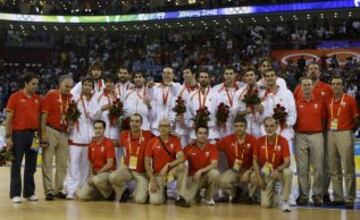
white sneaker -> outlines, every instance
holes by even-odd
[[[207,200],[203,198],[202,201],[202,203],[212,206],[215,205],[215,201],[213,199]]]
[[[29,201],[38,201],[38,197],[36,195],[32,195],[32,196],[25,198]]]
[[[16,196],[12,198],[12,202],[15,203],[21,203],[21,198],[18,196]]]
[[[75,196],[71,194],[69,194],[66,196],[66,200],[74,200]]]
[[[284,212],[291,212],[291,210],[290,205],[288,201],[283,201],[281,205],[281,210]]]

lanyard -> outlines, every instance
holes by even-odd
[[[340,118],[339,117],[341,110],[345,95],[343,93],[340,103],[340,107],[338,109],[336,118]],[[334,117],[334,98],[333,98],[330,106],[331,108],[331,118],[333,121]]]
[[[143,92],[142,96],[140,91],[142,89],[140,88],[141,89],[136,88],[136,92],[139,98],[143,100],[145,96],[146,92],[145,90],[147,89],[144,87],[143,88]]]
[[[200,88],[199,90],[199,96],[198,94],[199,100],[199,109],[203,108],[205,105],[207,97],[210,91],[210,88],[208,88],[206,92],[205,93],[204,95],[203,93],[203,97],[201,100],[201,95],[202,93]]]
[[[83,97],[83,95],[81,95],[81,101],[85,116],[87,119],[89,116],[89,114],[87,110],[86,111],[86,107]]]
[[[275,149],[277,145],[278,141],[278,135],[276,135],[276,138],[273,152],[272,157],[271,163],[273,164],[275,159],[275,155],[276,153]],[[265,147],[266,161],[269,161],[268,148],[268,138],[266,135],[265,143]]]
[[[68,106],[68,97],[66,97],[66,99],[65,103],[63,103],[62,96],[59,91],[59,95],[60,109],[60,115],[62,115],[66,113]]]
[[[170,89],[171,88],[168,88],[166,94],[164,92],[165,88],[164,90],[164,87],[162,87],[162,91],[163,105],[166,105],[168,100]]]
[[[142,131],[140,131],[140,134],[137,147],[135,148],[137,148],[136,152],[136,156],[139,154],[140,146],[142,143],[142,138],[143,140],[142,135]],[[129,152],[130,156],[132,154],[132,150],[131,137],[131,133],[129,130],[128,137],[129,148]]]
[[[242,161],[244,157],[244,154],[246,147],[241,147],[242,145],[246,145],[246,136],[244,139],[244,143],[242,144],[240,144],[238,139],[236,138],[238,137],[235,137],[236,141],[235,151],[235,155],[236,159],[240,158],[239,159]],[[239,146],[242,150],[241,153],[241,157],[239,158]]]
[[[225,89],[229,103],[230,107],[234,106],[233,105],[233,103],[234,93],[236,92],[232,93],[232,94],[231,96],[228,88],[225,88]]]

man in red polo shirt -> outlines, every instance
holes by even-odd
[[[330,85],[319,80],[321,74],[320,69],[318,64],[312,62],[308,67],[306,74],[307,77],[310,77],[313,82],[313,87],[312,94],[313,99],[318,99],[323,102],[326,107],[330,103],[332,96],[333,98],[333,93],[332,89]],[[323,183],[322,190],[323,197],[322,199],[325,204],[329,204],[331,202],[328,191],[330,183],[329,164],[327,163],[328,159],[327,141],[326,136],[326,132],[324,132],[324,152]],[[303,98],[303,94],[304,92],[301,85],[298,85],[294,91],[294,95],[295,101]]]
[[[253,164],[258,187],[261,189],[261,206],[268,208],[272,207],[274,204],[274,194],[276,193],[275,186],[278,181],[282,182],[283,188],[281,198],[282,201],[281,208],[285,213],[291,211],[290,206],[288,201],[291,193],[292,179],[293,175],[290,166],[290,155],[288,141],[283,137],[277,134],[276,131],[278,127],[277,121],[271,117],[264,118],[265,129],[267,134],[258,139],[253,152]]]
[[[296,103],[297,113],[297,122],[295,126],[296,135],[295,136],[295,152],[298,176],[299,190],[299,196],[296,202],[299,205],[307,205],[310,191],[310,164],[311,164],[313,176],[313,180],[312,199],[315,206],[320,206],[322,202],[323,184],[324,145],[323,132],[325,127],[326,115],[326,108],[323,101],[314,98],[313,93],[313,82],[311,78],[307,77],[303,77],[301,80],[302,92],[303,96],[298,98]]]
[[[110,173],[116,169],[115,153],[115,149],[112,141],[104,136],[106,124],[103,120],[97,120],[93,122],[94,132],[94,137],[93,141],[89,144],[88,158],[91,165],[91,174],[87,182],[81,188],[77,193],[77,198],[82,201],[97,200],[105,199],[112,200],[113,191],[111,185],[109,181],[109,177]]]
[[[331,83],[334,92],[334,96],[328,106],[328,135],[330,171],[333,188],[333,194],[334,200],[331,204],[336,205],[343,205],[345,200],[345,206],[348,208],[353,208],[356,197],[356,186],[355,173],[354,154],[353,129],[357,129],[359,125],[359,115],[358,106],[356,100],[350,96],[344,93],[343,83],[344,83],[341,77],[336,76],[332,78]],[[347,197],[344,199],[343,186],[343,177],[345,180],[345,188]]]
[[[244,202],[251,203],[251,198],[255,190],[256,185],[254,186],[250,184],[250,180],[251,176],[253,172],[252,165],[253,155],[253,149],[256,143],[256,139],[253,135],[246,134],[247,125],[247,121],[243,116],[237,115],[234,120],[234,134],[227,136],[220,140],[217,144],[219,151],[223,151],[225,153],[228,165],[228,170],[221,174],[219,183],[220,187],[226,191],[229,195],[232,202],[239,202],[240,198],[239,190],[237,190],[237,186],[240,184],[245,191],[249,191],[246,197]],[[250,190],[248,187],[250,185]]]
[[[150,204],[161,204],[165,202],[166,184],[173,181],[175,177],[177,181],[177,191],[178,195],[175,202],[175,205],[183,207],[188,207],[190,206],[184,198],[186,189],[187,177],[187,170],[184,164],[185,161],[179,138],[170,135],[170,121],[166,119],[161,119],[158,124],[160,136],[150,140],[146,147],[145,156],[145,167],[147,175],[150,180],[149,186]]]
[[[65,198],[66,196],[63,192],[63,185],[67,170],[69,150],[68,143],[68,128],[66,118],[66,114],[71,98],[70,91],[73,85],[73,80],[70,76],[64,75],[59,79],[59,89],[55,90],[50,90],[45,97],[43,103],[41,113],[42,111],[41,120],[41,144],[43,148],[42,155],[42,164],[43,184],[46,197],[46,200],[51,201],[53,200],[55,196],[59,198]],[[55,156],[56,165],[55,166],[56,170],[55,177],[55,188],[53,188],[53,157]]]
[[[141,129],[142,119],[142,115],[136,113],[130,117],[130,131],[123,131],[120,136],[120,144],[119,146],[124,148],[124,165],[123,162],[115,172],[111,173],[109,179],[113,189],[115,189],[117,201],[121,198],[126,188],[126,183],[132,180],[135,180],[136,186],[134,193],[134,199],[135,203],[145,203],[147,198],[148,192],[148,180],[146,176],[144,164],[144,160],[145,150],[146,145],[154,136],[150,131],[146,131]]]
[[[35,92],[39,83],[39,77],[32,73],[28,73],[23,76],[24,84],[24,88],[12,94],[7,104],[6,111],[6,141],[8,149],[11,150],[14,157],[11,167],[10,192],[10,197],[14,203],[21,203],[21,191],[22,187],[21,180],[21,165],[25,153],[24,187],[23,196],[30,201],[38,201],[34,191],[35,189],[34,175],[36,168],[38,141],[37,132],[39,128],[41,99]]]
[[[185,147],[184,153],[189,165],[189,175],[191,183],[188,188],[188,194],[187,199],[191,201],[194,199],[197,194],[202,188],[206,188],[205,197],[202,201],[206,204],[211,205],[215,205],[213,198],[217,188],[218,184],[218,179],[220,175],[218,168],[218,152],[216,146],[212,144],[208,143],[208,127],[196,127],[196,133],[197,137],[196,142]]]

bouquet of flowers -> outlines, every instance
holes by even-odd
[[[230,109],[228,105],[227,105],[222,102],[222,103],[219,104],[218,107],[216,114],[217,124],[220,126],[226,125],[224,124],[226,123],[228,118],[229,118],[229,113],[230,113],[229,109]]]
[[[261,103],[261,99],[259,97],[259,93],[258,89],[254,86],[249,86],[249,88],[247,92],[242,100],[246,105],[246,106],[251,108],[253,112],[254,109],[254,106],[259,104]]]
[[[285,128],[285,125],[288,114],[285,107],[279,104],[277,104],[274,109],[274,111],[273,118],[277,120],[280,126],[281,130]]]
[[[121,99],[116,99],[112,104],[110,109],[109,110],[110,123],[113,124],[115,124],[124,113],[123,107],[123,103],[119,100]]]
[[[196,115],[195,118],[191,119],[194,121],[195,127],[203,126],[207,127],[208,123],[208,122],[210,119],[210,113],[207,108],[208,107],[203,107],[205,108],[201,108],[196,111]]]
[[[76,103],[73,101],[71,101],[68,106],[68,108],[66,112],[65,117],[66,123],[72,126],[72,124],[77,122],[77,121],[81,115],[81,113],[78,108]]]
[[[0,152],[0,166],[3,166],[12,161],[14,158],[11,151],[7,150],[6,148],[2,148]]]
[[[186,112],[186,108],[185,101],[181,98],[183,97],[179,96],[176,101],[176,105],[175,106],[172,110],[175,112],[177,116],[184,114]]]

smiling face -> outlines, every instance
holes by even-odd
[[[37,90],[39,83],[39,79],[35,78],[31,79],[29,82],[25,82],[25,88],[24,86],[25,90],[26,90],[31,94],[35,92]]]
[[[205,128],[199,127],[201,128],[198,128],[196,133],[197,141],[202,144],[203,144],[207,143],[208,139],[208,130]]]

